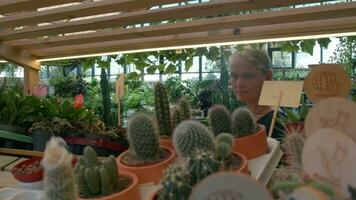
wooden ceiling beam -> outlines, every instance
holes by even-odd
[[[21,50],[16,48],[14,48],[0,41],[0,58],[1,58],[9,62],[10,62],[14,63],[23,67],[27,67],[38,71],[40,68],[40,64],[35,57],[31,55],[26,51]]]
[[[75,32],[108,28],[112,28],[136,24],[151,22],[157,22],[165,20],[170,20],[195,17],[212,16],[218,14],[230,12],[236,13],[240,11],[260,9],[271,8],[281,6],[285,6],[299,4],[320,2],[320,0],[253,0],[255,1],[247,0],[228,0],[226,1],[221,1],[195,4],[176,7],[153,10],[148,10],[125,13],[112,16],[101,17],[89,19],[43,26],[26,28],[18,30],[9,30],[0,32],[0,39],[5,41],[10,40],[29,38]]]
[[[46,22],[51,22],[61,20],[71,19],[76,18],[115,12],[136,10],[149,8],[156,5],[174,3],[184,2],[187,0],[121,0],[107,0],[105,1],[99,1],[87,3],[71,6],[41,11],[32,12],[13,15],[6,17],[0,19],[0,27],[7,28],[13,28],[19,26],[36,24]]]
[[[66,48],[58,47],[29,51],[41,59],[55,58],[70,56],[77,56],[81,55],[105,53],[122,51],[139,50],[153,48],[173,47],[189,45],[202,45],[211,43],[244,41],[249,40],[257,40],[287,37],[306,36],[311,36],[317,34],[326,34],[337,33],[356,32],[356,16],[336,19],[318,20],[306,22],[299,22],[279,24],[251,27],[247,27],[239,29],[228,29],[185,34],[181,34],[158,37],[144,38],[139,39],[94,43],[86,45],[74,45]]]
[[[0,14],[3,14],[15,12],[20,12],[37,9],[39,8],[46,7],[63,4],[77,2],[84,1],[82,0],[1,0],[0,3]]]
[[[232,28],[282,23],[286,23],[325,19],[327,16],[342,17],[356,16],[356,3],[352,6],[348,6],[346,11],[344,10],[345,6],[336,5],[321,7],[312,7],[289,10],[273,11],[266,13],[262,13],[214,18],[197,20],[189,22],[183,22],[175,24],[165,24],[149,27],[129,29],[120,29],[95,33],[82,34],[69,36],[57,37],[51,37],[44,39],[21,40],[9,41],[8,44],[22,49],[35,49],[46,48],[69,45],[83,44],[87,44],[99,41],[103,42],[108,41],[114,41],[141,38],[178,34],[199,32]]]

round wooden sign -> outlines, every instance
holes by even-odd
[[[311,72],[309,73],[304,82],[304,89],[308,97],[311,101],[315,103],[326,98],[331,97],[348,97],[351,87],[351,81],[346,72],[342,69],[340,65],[334,64],[321,64],[313,67]]]
[[[305,121],[305,132],[308,137],[320,129],[325,128],[330,128],[338,130],[343,133],[349,135],[356,143],[356,103],[343,98],[332,97],[334,98],[329,98],[318,103],[310,110],[307,117]]]
[[[206,178],[200,183],[196,187],[190,197],[189,200],[244,200],[257,200],[255,199],[271,200],[273,199],[271,195],[264,186],[253,179],[245,175],[229,172],[222,172],[210,176]]]
[[[334,185],[337,186],[345,197],[349,196],[348,185],[355,187],[356,185],[356,175],[355,171],[356,167],[356,143],[348,136],[339,131],[332,129],[321,129],[307,138],[303,149],[302,160],[303,168],[307,174],[314,175],[324,178]]]
[[[329,200],[328,196],[322,192],[314,188],[306,186],[304,186],[296,189],[289,195],[287,199],[292,200]]]

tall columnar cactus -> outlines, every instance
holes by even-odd
[[[137,161],[147,162],[151,162],[156,161],[159,157],[160,148],[159,145],[159,138],[155,128],[153,120],[149,116],[142,114],[134,116],[128,126],[128,141],[130,145],[130,151],[133,155]]]
[[[232,119],[232,133],[234,136],[235,137],[240,137],[247,136],[253,134],[257,132],[257,123],[256,123],[254,118],[253,115],[249,109],[245,108],[238,108],[234,111]]]
[[[74,179],[74,175],[72,167],[72,154],[69,154],[61,143],[65,143],[62,139],[56,138],[52,138],[47,145],[45,152],[45,156],[41,162],[44,168],[44,184],[43,199],[48,200],[76,200],[78,195],[76,188]]]
[[[296,132],[292,132],[287,135],[284,140],[283,146],[286,152],[286,153],[289,157],[289,159],[290,163],[296,172],[299,172],[303,170],[302,167],[302,153],[305,141],[304,137],[300,133]]]
[[[180,108],[179,107],[175,107],[174,109],[173,118],[174,123],[174,127],[176,127],[183,121],[182,117],[182,113]]]
[[[195,121],[190,120],[182,122],[180,125],[179,124],[176,128],[173,135],[173,140],[174,146],[177,151],[178,155],[185,158],[194,154],[197,150],[208,151],[215,151],[215,146],[213,134],[209,130],[205,125]]]
[[[183,200],[188,199],[191,192],[192,187],[190,184],[190,178],[186,172],[182,167],[174,165],[173,165],[166,169],[164,177],[162,183],[163,188],[160,191],[158,195],[158,200]]]
[[[224,106],[220,105],[215,105],[209,109],[208,116],[209,123],[211,128],[213,132],[216,136],[220,134],[221,133],[231,133],[231,124],[232,122],[231,117],[229,112]]]
[[[206,177],[220,170],[220,165],[214,157],[214,153],[209,151],[204,151],[198,150],[189,156],[186,163],[186,168],[188,172],[190,179],[192,185],[193,185],[199,182]]]
[[[97,156],[94,150],[89,146],[85,147],[85,148],[83,157],[80,158],[75,168],[75,172],[76,180],[81,197],[89,198],[99,196],[104,196],[109,195],[117,190],[119,186],[118,176],[119,176],[116,160],[114,156],[111,156],[105,159],[101,162],[98,161]]]
[[[100,84],[102,95],[103,103],[102,101],[103,111],[103,121],[104,121],[106,125],[110,125],[112,123],[111,114],[110,116],[111,111],[111,107],[110,90],[110,86],[107,77],[106,69],[105,68],[101,68],[101,72],[100,79],[101,77]]]
[[[164,85],[161,82],[157,82],[155,86],[155,108],[156,116],[159,127],[159,135],[164,136],[171,137],[173,130],[172,126],[173,124],[170,117],[170,113],[169,102],[166,90]]]
[[[185,120],[189,120],[191,119],[190,108],[188,100],[186,98],[182,98],[181,100],[180,98],[180,108],[182,116],[182,120],[184,121]]]

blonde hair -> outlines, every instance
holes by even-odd
[[[265,74],[266,73],[271,69],[271,60],[270,58],[264,51],[255,49],[246,49],[241,52],[236,52],[232,55],[231,59],[238,57],[244,60],[244,61],[260,70]]]

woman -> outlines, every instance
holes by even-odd
[[[242,52],[243,53],[238,52],[234,53],[231,59],[230,68],[230,80],[232,87],[234,93],[237,99],[247,104],[248,108],[252,111],[257,122],[265,126],[267,134],[268,134],[273,116],[273,108],[269,106],[262,106],[258,105],[258,103],[264,80],[272,80],[271,61],[267,54],[259,50],[249,49]],[[272,137],[279,140],[283,138],[283,131],[284,129],[282,125],[276,122],[273,130]]]

